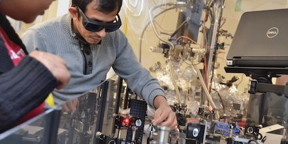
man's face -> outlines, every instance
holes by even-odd
[[[81,15],[81,10],[77,10],[77,17],[72,16],[73,18],[74,25],[79,34],[90,44],[97,44],[105,37],[107,33],[106,33],[105,29],[100,30],[95,32],[87,30],[84,26],[83,23],[85,15],[86,17],[86,18],[100,22],[109,23],[113,22],[116,18],[117,13],[118,11],[117,9],[110,13],[104,13],[97,10],[97,6],[96,1],[92,1],[91,3],[87,5],[86,12],[83,12]]]
[[[38,15],[43,15],[45,10],[48,9],[53,0],[2,0],[0,6],[2,10],[1,9],[1,13],[3,13],[13,18],[14,19],[26,22],[27,23],[33,22]]]

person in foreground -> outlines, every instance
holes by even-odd
[[[122,0],[72,0],[72,5],[69,9],[69,13],[56,19],[31,28],[21,37],[31,52],[37,48],[42,51],[49,52],[59,56],[66,60],[67,64],[72,76],[70,82],[66,88],[52,92],[54,97],[59,104],[72,98],[80,95],[94,88],[106,79],[106,75],[111,66],[115,72],[127,82],[130,89],[145,99],[148,104],[156,109],[153,123],[154,125],[167,126],[175,128],[177,124],[175,113],[171,109],[164,96],[164,92],[156,79],[152,78],[149,72],[139,64],[134,53],[125,36],[119,29],[121,25],[121,19],[118,14],[122,5]]]
[[[43,102],[51,91],[52,92],[55,88],[61,89],[67,84],[70,78],[70,74],[67,69],[65,61],[59,57],[48,53],[37,51],[32,51],[29,55],[23,43],[10,24],[6,17],[8,16],[14,19],[28,23],[32,22],[38,14],[43,14],[44,10],[48,8],[52,1],[53,0],[0,0],[0,133],[14,126],[22,120],[28,115],[33,116],[42,111],[39,106],[43,106]]]

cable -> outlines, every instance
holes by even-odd
[[[226,113],[226,110],[223,99],[222,98],[222,97],[218,91],[216,91],[218,96],[219,96],[220,100],[221,101],[224,113]]]
[[[155,23],[158,26],[158,28],[160,28],[162,31],[166,31],[167,33],[169,33],[169,30],[164,29],[156,20]],[[162,32],[160,31],[160,35]],[[170,35],[170,34],[167,34]],[[172,33],[170,32],[170,33]],[[170,30],[171,31],[171,30]]]
[[[142,45],[144,34],[149,25],[150,25],[151,21],[149,21],[144,28],[142,32],[140,37],[139,52],[139,61],[141,64],[142,58]],[[169,8],[164,10],[160,12],[156,15],[153,17],[156,18],[162,14],[170,10],[177,8],[176,6]]]
[[[182,27],[186,25],[187,23],[188,25],[188,21],[192,18],[188,17],[187,16],[186,20],[181,23],[178,27],[179,28],[175,28],[177,29],[172,33],[170,37],[171,37],[171,38],[175,36],[180,29],[182,29]]]
[[[216,6],[212,8],[218,7],[217,8],[217,12],[215,14],[215,20],[213,22],[213,28],[211,42],[210,44],[208,64],[207,66],[208,66],[207,70],[208,76],[212,73],[211,79],[212,77],[213,79],[213,66],[215,62],[215,60],[213,63],[213,60],[215,56],[215,46],[217,43],[217,39],[218,39],[217,35],[219,28],[222,15],[223,11],[223,7],[224,3],[225,0],[220,0],[214,4],[214,5]],[[208,78],[208,83],[212,82],[210,81],[212,80]],[[217,5],[215,5],[216,3]]]
[[[215,90],[217,89],[211,89],[214,90],[216,92],[221,102],[223,109],[224,113],[226,113],[226,108],[224,104],[224,102],[221,95],[220,95],[219,91]]]
[[[154,19],[153,12],[154,10],[163,6],[173,6],[176,4],[172,3],[163,3],[165,4],[161,4],[154,7],[149,10],[149,16],[151,24],[152,27],[155,34],[158,38],[159,40],[164,42],[170,45],[173,50],[174,48],[174,44],[169,41],[166,40],[161,37],[158,33],[154,24]]]
[[[194,67],[194,64],[193,66],[196,71],[200,81],[202,87],[209,102],[210,102],[213,109],[217,109],[217,108],[210,94],[209,93],[209,92],[205,84],[205,82],[201,73],[199,69]]]
[[[235,85],[239,86],[243,81],[244,75],[246,74],[242,74],[241,79],[240,77],[240,82],[239,82]]]
[[[220,29],[223,27],[226,22],[226,19],[224,18],[222,18],[222,23],[219,28]]]
[[[197,42],[187,36],[180,36],[175,40],[178,41],[180,40],[178,39],[182,39],[180,38],[188,40],[195,44],[197,44]]]

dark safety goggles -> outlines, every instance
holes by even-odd
[[[93,32],[98,32],[104,29],[105,29],[106,32],[112,32],[118,30],[122,24],[121,20],[118,14],[116,15],[116,19],[114,21],[110,22],[102,22],[98,20],[88,18],[79,7],[78,10],[81,15],[82,15],[83,19],[82,23],[86,30]]]

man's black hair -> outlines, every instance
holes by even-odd
[[[122,4],[122,0],[96,0],[97,2],[98,7],[97,8],[100,12],[107,13],[109,13],[117,9],[118,9],[118,13],[120,11]],[[76,6],[80,8],[85,14],[87,6],[87,5],[93,1],[95,0],[72,0],[72,6]]]

